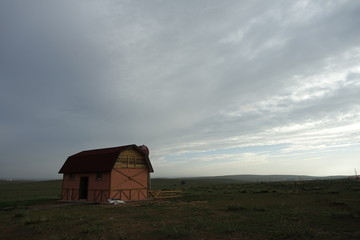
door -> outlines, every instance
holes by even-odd
[[[87,199],[88,197],[88,177],[81,177],[80,180],[79,197],[79,199]]]

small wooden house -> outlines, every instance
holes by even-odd
[[[134,144],[130,145],[108,148],[83,151],[68,157],[59,172],[63,174],[63,178],[61,200],[75,201],[104,202],[110,199],[119,199],[124,201],[139,200],[144,200],[148,198],[148,191],[150,188],[150,174],[153,170],[149,157],[149,150],[145,145],[139,146]]]

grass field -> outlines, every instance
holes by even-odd
[[[346,179],[342,180],[311,181],[295,182],[239,183],[218,180],[188,181],[181,185],[179,179],[154,179],[152,183],[153,189],[183,189],[184,194],[183,198],[159,201],[134,202],[123,205],[91,204],[66,204],[57,202],[61,185],[61,181],[31,182],[0,182],[0,210],[0,227],[1,239],[51,239],[55,240],[96,239],[218,239],[243,239],[247,240],[260,239],[348,239],[360,239],[360,182]]]
[[[57,180],[51,181],[0,181],[0,209],[3,209],[5,207],[11,207],[26,206],[31,205],[42,202],[48,202],[52,200],[57,200],[59,197],[61,186],[61,181]]]

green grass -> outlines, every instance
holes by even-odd
[[[0,192],[1,190],[0,199],[0,209],[8,207],[27,206],[39,203],[49,202],[50,201],[59,199],[59,195],[61,191],[61,180],[54,180],[52,181],[0,181]]]
[[[41,182],[8,182],[0,184],[0,190],[7,193],[0,198],[0,203],[12,203],[25,202],[25,205],[14,205],[14,210],[0,211],[0,225],[1,239],[51,239],[55,240],[64,239],[124,239],[128,240],[147,239],[243,239],[247,240],[264,239],[314,239],[325,240],[360,239],[360,182],[345,180],[336,180],[297,182],[247,183],[238,184],[231,182],[187,182],[181,185],[181,180],[154,179],[152,183],[154,188],[172,189],[181,188],[184,192],[184,198],[159,201],[136,202],[123,205],[108,205],[104,204],[92,205],[83,204],[71,205],[56,203],[61,185],[61,181]],[[53,204],[47,204],[45,208],[39,199]]]

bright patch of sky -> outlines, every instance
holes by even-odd
[[[239,154],[250,153],[263,154],[270,153],[275,154],[279,152],[286,147],[286,144],[278,144],[276,145],[254,146],[248,146],[226,149],[217,149],[205,151],[197,152],[188,152],[168,155],[167,157],[169,162],[181,162],[190,160],[199,161],[213,161],[214,158],[218,159],[219,158],[224,157],[228,158],[235,155],[235,159]]]

